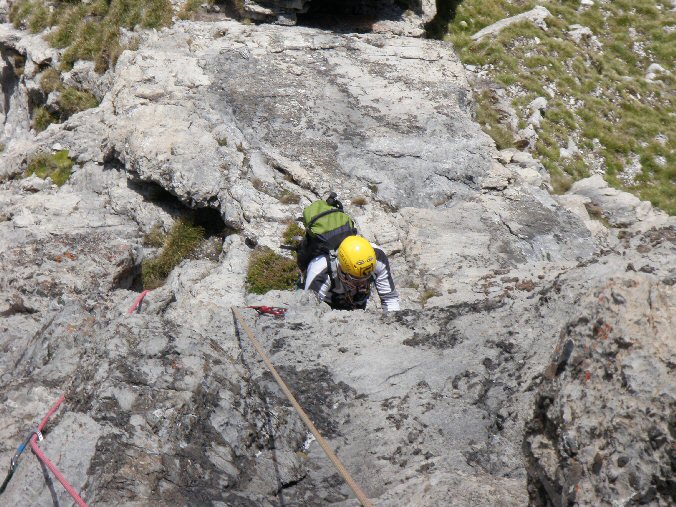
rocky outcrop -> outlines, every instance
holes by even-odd
[[[529,425],[524,447],[530,468],[531,504],[536,505],[601,505],[614,499],[628,505],[670,505],[674,500],[675,486],[672,473],[674,444],[673,418],[676,395],[673,384],[674,340],[676,297],[674,270],[661,280],[633,271],[619,272],[581,301],[582,312],[564,328],[551,363],[544,373],[544,382],[537,394],[535,414]],[[653,229],[642,238],[642,246],[676,243],[676,231],[672,228]]]
[[[355,505],[354,499],[262,366],[231,313],[231,306],[270,304],[289,308],[284,320],[243,311],[285,379],[357,481],[378,505],[432,506],[453,498],[454,505],[517,505],[565,497],[574,463],[562,454],[553,425],[570,424],[552,411],[545,425],[539,399],[576,400],[579,366],[593,374],[585,386],[601,386],[610,351],[624,361],[625,377],[641,373],[652,346],[628,339],[640,319],[655,320],[654,334],[663,339],[673,301],[674,220],[651,209],[609,229],[589,215],[591,203],[611,222],[617,202],[594,179],[582,182],[567,196],[555,198],[548,193],[548,176],[537,162],[517,150],[498,152],[471,118],[470,90],[461,67],[445,43],[375,34],[341,35],[314,28],[187,22],[142,37],[138,52],[124,52],[113,72],[95,81],[83,64],[68,79],[100,85],[102,104],[32,137],[9,136],[0,162],[0,461],[13,455],[16,443],[64,390],[68,401],[50,423],[42,446],[86,500],[97,505]],[[274,292],[254,297],[243,290],[247,258],[254,244],[276,247],[287,220],[328,189],[337,189],[363,233],[387,250],[403,299],[403,312],[382,315],[373,300],[366,312],[333,312],[303,292]],[[155,252],[142,239],[155,223],[165,228],[191,209],[212,210],[211,218],[227,226],[219,257],[189,258],[176,267],[164,286],[147,294],[142,313],[126,314],[137,292],[141,259]],[[73,177],[60,189],[38,178],[19,179],[33,152],[67,149],[75,162]],[[52,497],[35,460],[25,458],[2,500],[47,504]],[[652,486],[662,496],[664,451],[674,440],[664,432],[631,487],[642,496]],[[581,498],[611,501],[630,490],[594,487],[580,474]],[[545,370],[562,336],[575,342],[563,369]],[[584,349],[599,318],[617,331],[598,349]],[[578,449],[603,447],[599,436],[568,425],[578,436]],[[295,194],[297,202],[279,200],[283,192]],[[357,195],[366,198],[361,206],[348,204]],[[651,416],[651,424],[664,429],[660,416]],[[664,369],[671,363],[657,346]],[[613,376],[613,391],[626,388]],[[668,391],[656,403],[670,404]],[[30,78],[20,77],[19,86],[30,86]],[[58,502],[69,501],[57,486]]]
[[[65,136],[62,130],[45,132],[38,139],[48,146],[57,140],[78,157],[100,161],[116,158],[141,179],[159,183],[191,205],[208,206],[216,199],[230,224],[242,228],[243,213],[240,201],[247,193],[238,171],[255,171],[255,177],[269,181],[284,173],[320,195],[329,187],[315,184],[331,174],[351,177],[350,193],[355,194],[367,187],[390,206],[429,205],[436,200],[445,200],[475,184],[491,162],[486,155],[489,139],[466,120],[469,97],[460,64],[447,58],[440,42],[369,35],[339,36],[320,31],[298,28],[291,34],[283,28],[249,26],[227,23],[191,25],[189,34],[181,24],[166,34],[152,36],[143,50],[122,54],[110,93],[99,109],[72,121]],[[13,151],[4,157],[2,173],[16,175],[26,157]],[[425,182],[423,195],[410,194],[401,189]],[[97,139],[99,146],[75,147],[81,138]],[[247,207],[248,219],[258,214],[256,205]],[[405,83],[398,83],[399,71],[408,76]],[[157,124],[162,116],[172,121]],[[388,179],[380,176],[387,167]],[[98,132],[84,133],[94,127]]]
[[[471,36],[472,39],[478,41],[486,37],[498,35],[502,30],[511,25],[522,22],[532,22],[535,26],[544,30],[547,30],[546,20],[551,14],[547,8],[542,6],[538,6],[528,11],[511,17],[509,17],[501,20],[480,30]]]

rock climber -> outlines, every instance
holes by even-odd
[[[365,309],[371,290],[371,286],[375,284],[384,312],[400,310],[400,298],[395,286],[386,254],[379,248],[373,246],[364,237],[353,235],[344,239],[339,245],[336,256],[325,254],[315,257],[308,266],[305,278],[305,289],[315,292],[320,300],[327,303],[331,308],[344,310]]]

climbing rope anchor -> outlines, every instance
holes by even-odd
[[[8,484],[15,472],[18,466],[20,457],[29,444],[33,452],[36,456],[52,473],[63,486],[75,502],[80,507],[87,507],[87,505],[55,466],[38,447],[37,442],[43,440],[42,431],[50,418],[57,410],[66,397],[62,394],[61,396],[42,420],[36,429],[32,430],[23,443],[19,446],[10,463],[10,470],[2,485],[0,487],[0,494],[4,492]]]
[[[11,458],[9,471],[5,479],[0,487],[0,494],[3,493],[18,467],[21,456],[30,443],[31,439],[33,435],[37,435],[38,440],[42,442],[43,438],[42,433],[36,428],[29,432],[26,438],[23,442],[18,448],[13,457]]]
[[[256,310],[259,314],[263,315],[266,314],[271,315],[277,318],[284,317],[285,313],[286,313],[287,309],[282,307],[260,306],[248,306],[244,307]]]

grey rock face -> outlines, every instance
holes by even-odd
[[[16,443],[64,391],[68,401],[49,424],[43,447],[86,500],[94,505],[356,505],[355,500],[265,370],[230,312],[232,306],[267,304],[289,308],[284,320],[242,311],[291,388],[354,477],[378,506],[437,506],[452,498],[455,505],[523,505],[530,501],[567,496],[570,463],[564,455],[522,451],[525,433],[534,440],[541,414],[533,405],[546,392],[578,404],[575,375],[542,376],[562,333],[584,344],[588,329],[567,326],[582,319],[604,319],[626,338],[651,314],[662,338],[673,306],[673,220],[651,209],[640,209],[592,178],[557,200],[547,193],[547,174],[530,156],[507,150],[499,153],[471,119],[470,91],[462,68],[444,43],[384,35],[341,35],[306,27],[254,26],[226,23],[184,23],[144,36],[139,51],[123,53],[114,72],[97,79],[81,64],[66,78],[98,89],[102,104],[32,137],[10,134],[0,165],[0,461],[13,455]],[[404,300],[402,313],[383,315],[374,300],[365,312],[333,312],[306,293],[287,291],[252,297],[243,290],[248,256],[254,244],[276,247],[287,220],[299,214],[303,205],[332,189],[337,190],[362,232],[387,250]],[[167,229],[188,207],[215,209],[230,228],[218,260],[186,258],[173,271],[164,286],[148,293],[140,313],[126,314],[135,298],[142,258],[155,252],[143,246],[143,237],[156,223]],[[603,351],[618,352],[627,383],[649,386],[645,365],[653,351],[668,368],[664,347],[634,344],[626,349],[614,336],[584,359],[594,373],[608,363]],[[74,175],[61,189],[37,178],[17,180],[34,151],[67,149],[75,160]],[[35,459],[26,456],[2,501],[46,505],[53,501]],[[659,446],[640,466],[634,490],[643,495],[662,484],[665,448]],[[595,486],[579,477],[587,498],[612,502],[629,489]],[[605,217],[622,216],[611,230],[589,217],[589,202]],[[601,446],[600,439],[580,428],[578,448]],[[636,455],[636,423],[621,437]],[[284,191],[295,194],[298,202],[281,202]],[[367,196],[362,207],[349,204],[355,196]],[[56,489],[59,503],[69,503],[65,491]],[[654,402],[668,407],[671,391]],[[607,424],[596,411],[589,424]],[[650,416],[656,428],[664,428],[663,418]],[[562,445],[546,432],[550,449]],[[625,388],[613,376],[612,393]],[[671,445],[654,431],[656,445]],[[12,100],[26,99],[21,86]]]
[[[47,145],[59,140],[80,160],[117,160],[139,179],[160,184],[190,206],[218,206],[230,226],[241,229],[255,210],[249,204],[245,218],[241,200],[250,201],[251,189],[239,177],[248,173],[250,160],[261,160],[270,174],[286,174],[319,196],[330,188],[321,182],[336,175],[349,180],[352,194],[369,185],[378,193],[378,199],[396,207],[407,205],[427,206],[473,187],[490,166],[489,140],[468,118],[469,97],[463,71],[457,60],[447,58],[446,47],[440,42],[372,35],[339,36],[316,30],[297,28],[291,33],[281,27],[257,27],[223,23],[192,25],[188,36],[183,25],[148,40],[147,49],[121,55],[111,92],[97,111],[86,111],[68,120],[66,130],[78,134],[44,132],[37,138]],[[20,162],[28,157],[10,149],[1,159],[5,176],[21,171]]]

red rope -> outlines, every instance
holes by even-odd
[[[60,472],[48,458],[42,452],[37,445],[38,436],[34,433],[30,440],[31,448],[40,461],[41,461],[47,466],[57,479],[80,507],[87,507],[87,505],[81,498],[74,489],[67,481]],[[59,406],[65,400],[65,395],[62,394],[61,396],[41,422],[38,427],[38,431],[42,432],[50,417],[55,413]]]
[[[133,304],[130,308],[127,314],[131,314],[141,303],[146,294],[150,291],[148,290],[144,290],[137,298]]]

